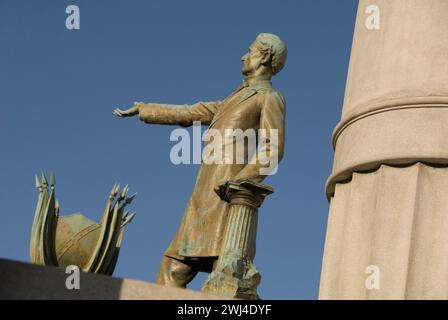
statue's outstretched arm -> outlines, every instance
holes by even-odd
[[[138,114],[139,118],[146,123],[157,124],[166,124],[186,126],[192,125],[194,121],[199,121],[203,124],[210,124],[220,105],[220,101],[215,101],[213,102],[201,102],[191,105],[178,105],[136,102],[133,107],[126,110],[122,110],[118,108],[114,110],[114,114],[120,117],[126,117],[133,116]]]

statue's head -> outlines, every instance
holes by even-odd
[[[242,73],[247,76],[253,75],[261,72],[270,73],[271,76],[277,74],[282,69],[285,64],[287,56],[287,48],[283,41],[277,35],[266,33],[260,33],[250,47],[248,51],[241,59],[243,62]]]

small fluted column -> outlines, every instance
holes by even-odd
[[[221,199],[230,203],[229,217],[219,259],[216,267],[210,275],[203,287],[202,291],[220,294],[229,297],[247,299],[258,299],[257,288],[262,277],[253,263],[255,253],[258,215],[258,209],[261,205],[265,197],[273,192],[273,189],[268,186],[247,181],[237,183],[229,182],[222,185],[217,192]]]

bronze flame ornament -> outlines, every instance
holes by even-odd
[[[36,174],[36,187],[39,193],[31,235],[30,246],[30,257],[32,263],[40,265],[64,267],[71,265],[76,265],[83,271],[108,275],[112,275],[118,258],[123,236],[124,227],[132,220],[135,214],[125,209],[135,198],[136,194],[126,197],[129,190],[127,185],[119,192],[120,186],[116,183],[110,192],[101,221],[97,223],[89,219],[80,212],[64,216],[59,216],[59,205],[55,195],[55,176],[51,174],[49,186],[44,174],[39,178]]]

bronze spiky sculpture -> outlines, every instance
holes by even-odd
[[[124,210],[126,206],[130,204],[137,194],[126,197],[129,189],[126,185],[119,194],[119,185],[115,184],[110,193],[103,216],[99,224],[89,219],[79,212],[74,214],[63,216],[59,216],[59,205],[55,197],[55,179],[53,174],[50,176],[50,187],[43,172],[40,180],[36,175],[36,186],[39,192],[38,200],[32,230],[30,244],[30,252],[31,262],[35,264],[65,267],[69,265],[75,265],[85,272],[97,273],[112,275],[117,261],[122,241],[124,226],[132,220],[135,214]]]

